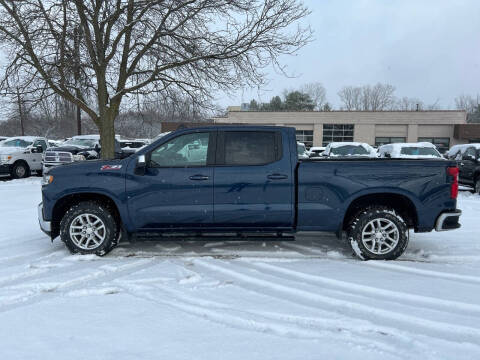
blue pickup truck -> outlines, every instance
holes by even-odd
[[[39,222],[42,230],[54,240],[58,235],[72,253],[104,255],[116,246],[119,240],[169,237],[176,235],[200,237],[226,236],[261,239],[293,239],[297,232],[334,232],[339,236],[346,233],[356,255],[363,259],[395,259],[405,251],[409,238],[409,229],[420,232],[452,230],[458,228],[461,211],[455,208],[458,189],[458,169],[454,161],[440,160],[345,158],[298,160],[294,128],[259,126],[214,126],[176,131],[160,139],[125,159],[108,161],[88,161],[54,168],[42,181],[42,202],[38,207]]]

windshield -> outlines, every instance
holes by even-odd
[[[79,138],[73,139],[68,140],[62,144],[64,145],[70,145],[86,147],[94,147],[97,142],[97,140],[93,139],[83,139]]]
[[[357,145],[345,145],[343,146],[342,146],[331,148],[330,153],[331,155],[344,156],[365,155],[369,155],[369,153],[363,146]]]
[[[9,140],[5,140],[0,146],[5,147],[16,147],[25,148],[28,146],[32,145],[32,142],[21,139],[13,139]]]
[[[428,156],[441,157],[440,153],[434,148],[428,147],[404,147],[400,150],[402,155],[421,156]]]

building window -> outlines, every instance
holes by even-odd
[[[349,142],[353,141],[354,133],[354,125],[350,124],[323,124],[323,138],[322,142],[323,146],[327,146],[331,142]]]
[[[404,137],[376,137],[375,140],[375,146],[379,146],[387,144],[396,143],[404,143],[406,142],[406,138]]]
[[[450,138],[430,137],[419,137],[418,140],[420,142],[429,142],[435,145],[436,146],[438,151],[443,154],[444,153],[449,150],[449,148]]]
[[[296,130],[296,140],[305,144],[306,148],[309,148],[313,146],[313,130]]]

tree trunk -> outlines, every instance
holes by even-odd
[[[100,118],[100,124],[99,131],[100,129],[101,155],[102,159],[115,159],[115,137],[114,120],[116,116],[115,112],[110,108],[105,112],[104,116]]]
[[[17,89],[17,95],[18,107],[20,122],[21,132],[21,136],[25,136],[24,125],[24,120],[23,103],[18,87]]]
[[[82,135],[81,122],[81,109],[77,104],[76,108],[76,112],[77,128],[77,135]]]

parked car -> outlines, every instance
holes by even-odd
[[[27,136],[21,136],[17,137],[12,137],[5,140],[0,145],[0,174],[9,175],[13,178],[21,178],[30,177],[32,170],[40,174],[41,174],[42,168],[42,155],[47,147],[47,139],[43,137]]]
[[[321,156],[336,157],[376,157],[377,155],[376,150],[371,146],[369,144],[356,142],[330,142],[326,147]]]
[[[123,158],[129,156],[150,143],[148,140],[144,139],[135,139],[131,140],[127,139],[120,139],[119,142],[121,147],[122,153],[121,157]]]
[[[99,159],[101,154],[100,135],[79,135],[70,138],[57,147],[51,147],[46,150],[42,161],[43,171],[46,175],[53,167],[79,161]],[[121,158],[124,157],[119,141],[120,137],[117,135],[115,142],[115,153],[117,158]]]
[[[448,151],[447,155],[449,159],[457,161],[459,169],[459,180],[460,184],[473,187],[476,193],[480,193],[480,144],[473,143],[471,144],[455,145]]]
[[[326,147],[312,147],[308,150],[310,151],[310,155],[309,156],[310,158],[321,157],[323,152],[325,151]]]
[[[62,140],[48,140],[48,146],[49,148],[56,147],[60,146],[63,142]]]
[[[299,159],[308,159],[309,157],[309,155],[306,148],[305,144],[300,142],[297,142],[297,154]]]
[[[322,161],[298,159],[295,128],[271,126],[218,126],[178,130],[145,147],[132,156],[121,160],[81,162],[54,168],[42,180],[42,201],[38,207],[39,222],[42,230],[55,239],[58,235],[72,253],[103,255],[115,247],[119,239],[136,239],[157,237],[167,234],[200,236],[204,234],[262,239],[292,239],[296,231],[331,231],[340,236],[345,230],[356,255],[364,259],[395,259],[406,250],[410,229],[420,232],[451,230],[458,228],[461,211],[455,207],[458,188],[458,169],[454,161],[435,161],[418,159],[398,160],[359,158],[329,158]],[[199,143],[205,145],[198,148],[203,157],[196,151],[192,156],[188,150]]]
[[[421,142],[417,143],[399,143],[389,144],[383,145],[378,148],[378,156],[382,158],[406,158],[439,159],[443,159],[443,157],[438,151],[434,145],[428,142]]]

